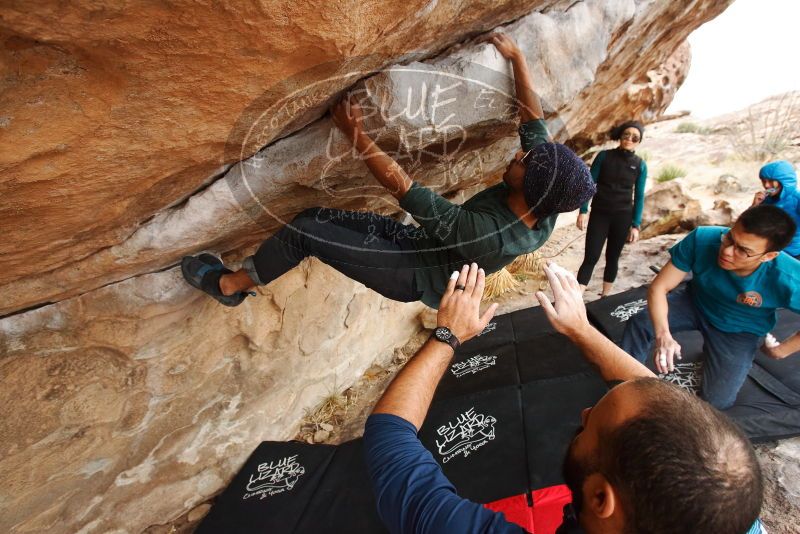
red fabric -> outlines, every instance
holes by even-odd
[[[532,494],[534,504],[533,511],[533,516],[535,528],[535,534],[553,534],[563,522],[563,509],[565,505],[571,502],[571,493],[566,485],[558,485],[544,488],[533,491]]]
[[[571,494],[566,485],[558,485],[535,490],[531,494],[534,506],[529,508],[525,494],[518,495],[498,500],[484,505],[487,509],[497,512],[502,512],[508,521],[517,524],[533,534],[554,534],[563,521],[563,509],[565,505],[571,502]]]
[[[487,509],[497,512],[502,512],[507,520],[520,526],[530,532],[534,532],[534,511],[528,505],[525,493],[518,495],[498,500],[484,505]]]

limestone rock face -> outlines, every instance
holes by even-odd
[[[705,210],[697,219],[697,226],[732,226],[734,221],[740,213],[736,213],[730,203],[726,200],[715,200],[712,210]]]
[[[647,192],[642,217],[641,233],[640,238],[645,239],[664,234],[684,232],[697,228],[698,220],[702,213],[701,205],[698,199],[692,197],[685,189],[681,179],[675,179],[668,182],[657,185]]]
[[[377,140],[420,182],[458,200],[496,179],[518,146],[509,65],[490,47],[471,38],[502,23],[525,51],[555,139],[580,147],[619,120],[658,112],[671,98],[667,88],[658,95],[656,73],[694,28],[720,13],[730,2],[713,0],[636,2],[629,0],[355,3],[263,3],[251,8],[218,1],[207,6],[180,1],[125,10],[103,2],[39,3],[36,10],[5,6],[0,14],[3,66],[0,120],[0,216],[4,232],[0,278],[0,424],[0,532],[138,532],[189,511],[221,490],[260,440],[291,437],[301,416],[325,395],[348,387],[376,358],[386,357],[419,329],[422,305],[391,303],[315,261],[302,264],[235,309],[224,308],[184,284],[175,265],[185,253],[217,251],[235,265],[256,244],[303,209],[316,205],[399,214],[397,204],[370,178],[365,164],[349,156],[349,143],[322,114],[344,89],[351,88],[372,114],[366,124],[382,136]]]
[[[665,1],[643,4],[628,0],[577,2],[477,3],[462,11],[456,2],[419,5],[414,2],[372,11],[350,5],[293,7],[265,6],[264,10],[249,12],[230,7],[217,12],[178,3],[167,12],[145,10],[129,16],[117,9],[48,7],[32,15],[6,8],[2,16],[8,62],[15,74],[6,78],[2,170],[4,238],[1,245],[5,268],[0,275],[0,314],[66,298],[122,279],[174,265],[185,252],[207,248],[230,250],[253,243],[279,226],[281,219],[313,204],[390,210],[384,201],[333,197],[319,174],[330,158],[318,158],[331,127],[327,118],[288,135],[319,116],[340,91],[390,61],[412,62],[478,31],[484,31],[534,10],[503,29],[516,38],[528,57],[537,87],[550,113],[553,136],[581,148],[622,118],[639,117],[664,107],[669,91],[652,100],[641,96],[642,79],[669,59],[692,29],[721,12],[729,2],[697,0],[686,5]],[[471,172],[477,169],[485,177],[499,170],[516,143],[495,144],[514,130],[513,115],[499,97],[468,106],[456,101],[458,123],[466,132],[458,154],[449,157],[462,166],[459,187],[469,186]],[[235,167],[221,180],[229,165],[246,158],[266,144],[259,162],[262,174],[271,178],[259,193],[277,213],[255,227],[246,213],[258,205],[250,199],[241,207],[227,189],[242,187]],[[508,74],[510,65],[488,46],[469,41],[425,64],[423,68],[445,70],[449,77],[481,66]],[[400,82],[383,86],[397,105],[408,97],[419,108],[421,83],[411,87]],[[364,164],[341,168],[341,180],[370,182]],[[416,145],[440,146],[454,130],[434,131]],[[419,171],[441,176],[441,167],[424,160]],[[393,73],[384,73],[364,84],[374,88]],[[335,148],[345,147],[344,139],[333,133]],[[470,95],[483,97],[473,82]],[[405,140],[405,150],[417,149]],[[632,80],[639,87],[629,94]],[[420,116],[412,124],[426,123]]]
[[[376,359],[385,361],[419,329],[420,304],[393,303],[314,260],[304,263],[238,307],[229,310],[182,282],[179,268],[138,277],[84,295],[0,321],[0,344],[2,377],[0,435],[1,531],[11,532],[105,532],[116,530],[139,533],[151,524],[162,523],[218,493],[261,440],[290,440],[303,413],[362,374]]]
[[[780,534],[791,534],[797,530],[795,518],[800,507],[800,464],[798,460],[800,456],[800,438],[794,438],[774,443],[769,443],[756,446],[763,474],[765,491],[765,501],[770,502],[771,506],[763,508],[761,516],[768,531]]]
[[[730,174],[724,174],[718,178],[717,182],[714,187],[714,193],[720,195],[728,195],[737,193],[743,190],[743,188],[739,178]]]
[[[0,55],[3,65],[0,160],[5,238],[0,245],[6,267],[0,275],[0,284],[68,265],[123,241],[156,212],[184,200],[237,160],[224,149],[238,119],[256,99],[269,108],[288,94],[298,90],[291,113],[275,110],[266,130],[243,149],[245,158],[266,144],[318,118],[335,95],[355,81],[341,72],[367,73],[391,63],[429,56],[472,34],[485,31],[536,9],[548,8],[557,2],[545,0],[475,0],[468,5],[452,0],[379,3],[346,1],[294,3],[274,0],[244,6],[237,2],[199,3],[187,0],[126,8],[115,2],[82,0],[68,5],[53,1],[4,5],[0,18]],[[106,269],[112,268],[113,258],[106,258]]]
[[[687,76],[691,62],[691,50],[688,42],[682,42],[660,67],[648,71],[642,79],[630,85],[627,92],[629,100],[642,106],[641,119],[646,122],[652,121],[660,116],[667,108]]]

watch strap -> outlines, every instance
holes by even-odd
[[[461,344],[457,337],[446,327],[437,327],[431,335],[431,338],[437,341],[448,344],[455,351]],[[445,340],[440,338],[436,336],[436,331],[440,328],[445,328],[450,334],[449,338]]]

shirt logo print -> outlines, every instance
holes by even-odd
[[[757,308],[761,307],[763,301],[762,297],[758,292],[754,291],[746,291],[748,292],[740,293],[737,297],[737,302],[741,304]]]
[[[257,469],[257,474],[251,474],[246,489],[248,493],[243,496],[243,500],[257,496],[261,499],[293,489],[299,478],[305,474],[305,468],[297,462],[297,454],[278,460],[260,464]]]
[[[442,462],[445,463],[460,455],[466,458],[473,452],[495,438],[495,430],[494,426],[497,421],[494,416],[477,413],[473,407],[457,416],[455,420],[439,427],[436,432],[442,439],[435,439],[439,454],[443,457]]]

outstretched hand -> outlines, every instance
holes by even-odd
[[[363,131],[363,112],[355,97],[351,96],[350,98],[345,97],[331,108],[331,113],[334,124],[349,138],[354,142],[357,135]]]
[[[550,323],[557,331],[570,337],[574,336],[590,325],[583,300],[583,293],[577,280],[573,275],[549,262],[544,269],[553,293],[555,301],[552,305],[544,292],[538,290],[536,297],[543,309]]]
[[[681,351],[681,346],[672,336],[670,332],[666,332],[660,335],[656,335],[654,342],[653,355],[654,366],[658,372],[664,375],[675,371],[675,360],[682,360]]]
[[[777,359],[782,359],[791,354],[786,352],[785,347],[786,345],[777,341],[772,334],[768,333],[764,342],[761,347],[761,351],[770,358]]]
[[[498,306],[496,303],[489,306],[481,316],[479,309],[485,286],[485,274],[483,269],[479,269],[475,262],[470,265],[464,265],[459,273],[455,271],[448,284],[440,303],[437,319],[437,325],[447,327],[458,339],[462,343],[473,337],[482,331],[492,318]]]
[[[486,35],[481,41],[484,42],[491,42],[502,56],[506,59],[512,59],[522,53],[513,39],[505,33],[497,32]]]

